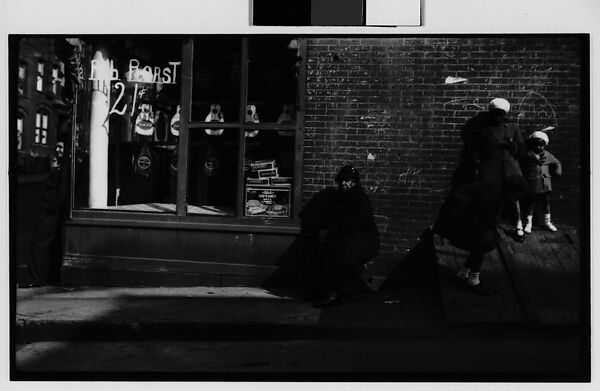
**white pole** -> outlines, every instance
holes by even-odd
[[[108,196],[108,155],[109,133],[109,121],[110,89],[111,69],[108,59],[104,59],[102,52],[99,49],[94,55],[91,76],[92,82],[90,128],[89,199],[89,208],[106,208]]]

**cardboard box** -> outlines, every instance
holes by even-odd
[[[275,187],[269,186],[247,186],[245,194],[245,216],[281,217],[290,217],[291,213],[290,203],[291,199],[290,195],[291,193],[290,188]]]
[[[253,178],[250,177],[246,178],[246,183],[249,185],[270,185],[270,183],[269,178]]]
[[[259,170],[258,173],[258,177],[260,178],[264,178],[277,177],[278,175],[278,169],[274,168],[275,169],[271,169]]]
[[[291,186],[292,182],[292,178],[290,177],[270,177],[269,180],[269,184],[272,186]]]
[[[261,160],[257,161],[251,162],[251,167],[252,171],[258,171],[263,170],[274,169],[276,168],[275,161],[276,160]]]

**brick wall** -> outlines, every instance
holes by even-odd
[[[304,161],[303,204],[324,187],[333,185],[334,174],[342,164],[353,163],[362,171],[363,183],[373,202],[382,238],[381,259],[398,260],[415,245],[419,234],[434,221],[445,195],[462,146],[459,136],[461,128],[467,120],[486,107],[492,97],[504,97],[512,103],[510,116],[525,133],[551,125],[549,150],[563,162],[565,176],[554,182],[553,211],[554,221],[578,225],[580,213],[581,148],[589,130],[582,128],[580,113],[583,103],[580,96],[581,42],[577,37],[506,37],[497,38],[314,38],[308,40]],[[448,83],[448,76],[467,80]]]

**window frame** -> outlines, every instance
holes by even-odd
[[[299,213],[301,204],[302,170],[306,73],[306,37],[289,34],[289,39],[298,39],[301,64],[298,68],[297,91],[298,98],[295,124],[257,123],[245,124],[245,110],[247,102],[248,74],[248,41],[250,37],[260,37],[239,35],[241,55],[240,90],[240,111],[237,122],[228,122],[212,124],[197,120],[191,121],[193,69],[193,48],[195,36],[185,36],[181,38],[181,54],[180,124],[178,146],[177,194],[175,214],[162,213],[79,209],[74,208],[74,198],[75,154],[72,154],[71,202],[69,214],[74,224],[88,224],[104,226],[157,227],[182,229],[263,232],[273,232],[285,234],[297,234],[300,229]],[[245,129],[249,128],[269,131],[290,130],[295,131],[294,150],[294,177],[291,192],[292,198],[290,218],[263,216],[244,216],[244,181],[243,170],[245,151]],[[239,133],[237,191],[234,216],[207,216],[187,213],[189,148],[190,130],[198,129],[224,129],[238,129]]]

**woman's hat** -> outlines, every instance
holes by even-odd
[[[359,181],[359,173],[357,168],[351,165],[346,165],[341,168],[335,179],[336,182],[339,182],[345,179],[352,179],[357,182]]]
[[[510,104],[506,99],[500,98],[495,98],[490,102],[489,107],[490,110],[494,109],[498,109],[502,110],[506,113],[508,113],[510,109]]]

